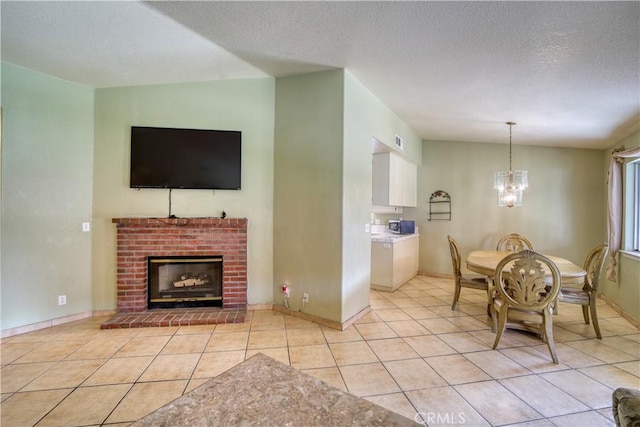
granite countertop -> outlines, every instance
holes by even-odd
[[[415,233],[416,234],[409,234],[405,235],[386,233],[379,234],[371,234],[371,241],[375,243],[395,243],[419,237],[419,234]]]
[[[368,401],[345,392],[309,375],[292,368],[260,353],[212,379],[199,387],[137,421],[133,426],[139,427],[176,426],[180,425],[191,426],[397,426],[422,425]]]

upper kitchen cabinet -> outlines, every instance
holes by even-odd
[[[391,152],[384,153],[377,153],[373,155],[373,187],[372,191],[373,197],[373,205],[417,207],[417,166],[414,164]]]

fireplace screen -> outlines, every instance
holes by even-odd
[[[148,257],[148,308],[215,306],[222,304],[222,257]]]

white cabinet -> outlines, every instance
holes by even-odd
[[[408,236],[404,236],[396,239],[389,239],[385,241],[372,241],[371,274],[371,288],[374,289],[388,291],[393,291],[417,275],[419,258],[419,235],[416,234]]]
[[[417,166],[412,163],[403,160],[404,164],[402,167],[402,178],[403,188],[402,192],[403,196],[403,202],[402,206],[415,207],[417,206]]]
[[[402,214],[404,209],[400,206],[389,206],[377,205],[373,205],[372,208],[372,213],[377,214]]]
[[[373,187],[372,191],[373,197],[373,205],[417,207],[417,166],[410,162],[395,154],[390,152],[385,153],[377,153],[373,155]]]

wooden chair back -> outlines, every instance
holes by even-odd
[[[547,309],[555,304],[561,287],[561,278],[560,273],[555,263],[545,256],[530,250],[526,249],[510,255],[501,260],[496,268],[495,277],[496,288],[506,304],[513,308],[528,311],[541,311]],[[551,277],[548,276],[547,271],[551,271]],[[506,267],[512,263],[511,267]]]
[[[601,244],[590,251],[585,260],[584,268],[587,273],[585,277],[585,286],[587,290],[594,291],[598,290],[601,273],[608,253],[608,246],[604,244]]]
[[[533,250],[533,246],[529,240],[522,236],[516,233],[511,233],[501,238],[498,242],[496,248],[497,251],[519,252],[526,249]]]

